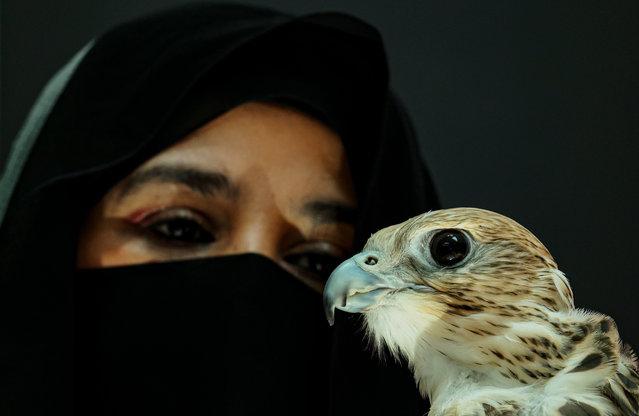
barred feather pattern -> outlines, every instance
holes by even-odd
[[[431,400],[430,416],[556,415],[561,416],[639,416],[639,381],[637,358],[629,347],[622,346],[614,320],[603,314],[575,308],[569,283],[546,248],[530,231],[511,219],[496,213],[474,208],[456,208],[430,212],[379,231],[370,238],[363,250],[378,254],[375,274],[390,276],[411,284],[426,287],[429,291],[389,290],[374,306],[365,311],[365,326],[378,351],[387,350],[396,358],[406,360],[412,369],[421,394]],[[455,267],[443,267],[434,263],[429,253],[429,241],[434,233],[444,229],[460,230],[468,236],[472,247],[465,262]]]

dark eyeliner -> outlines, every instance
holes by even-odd
[[[328,279],[333,270],[348,256],[344,255],[337,255],[325,250],[311,248],[304,251],[295,251],[283,257],[286,262],[301,273],[320,279],[324,281]]]
[[[152,213],[146,216],[136,224],[144,229],[148,234],[152,238],[163,244],[178,246],[187,246],[209,244],[216,241],[215,229],[208,219],[198,213],[194,213],[192,210],[183,208],[167,208]]]

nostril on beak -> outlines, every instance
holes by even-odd
[[[370,265],[376,265],[378,261],[377,257],[370,255],[369,255],[364,262],[365,264]]]

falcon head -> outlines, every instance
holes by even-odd
[[[367,330],[378,348],[385,344],[396,357],[403,356],[413,363],[415,354],[427,347],[469,365],[486,361],[473,346],[485,343],[487,336],[505,333],[510,321],[546,320],[546,312],[573,309],[573,297],[568,282],[543,244],[529,231],[511,219],[490,211],[473,208],[456,208],[429,212],[381,230],[370,237],[362,252],[343,262],[331,275],[324,290],[324,308],[330,324],[334,323],[334,309],[363,313]]]
[[[543,244],[525,228],[505,216],[476,208],[457,208],[430,212],[381,230],[369,238],[362,252],[341,264],[331,275],[324,289],[324,306],[329,323],[333,323],[335,309],[363,313],[365,326],[378,351],[385,345],[395,358],[405,358],[412,369],[421,394],[430,398],[432,414],[576,414],[637,414],[639,399],[639,378],[636,357],[629,349],[622,349],[614,321],[599,313],[574,309],[572,292],[566,279]]]

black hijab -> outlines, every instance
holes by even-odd
[[[376,30],[360,20],[338,13],[324,13],[295,18],[269,9],[235,5],[201,4],[167,11],[119,26],[85,47],[50,81],[20,132],[1,183],[0,211],[0,316],[0,413],[9,415],[51,412],[66,414],[253,414],[272,411],[281,414],[382,415],[423,414],[426,409],[407,370],[391,362],[381,363],[366,346],[356,322],[342,315],[330,330],[322,315],[321,297],[267,258],[254,254],[80,271],[75,268],[77,235],[87,213],[110,187],[151,156],[227,110],[249,100],[271,100],[308,113],[337,130],[345,146],[360,207],[356,227],[355,250],[376,230],[437,206],[433,187],[420,157],[413,131],[403,109],[388,89],[388,75],[382,41]]]

